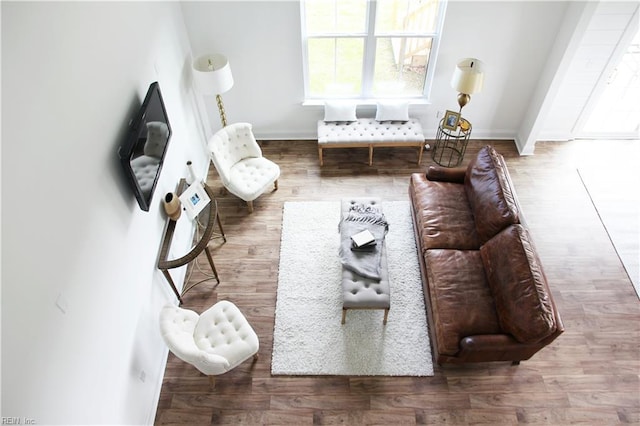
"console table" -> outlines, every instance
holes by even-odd
[[[214,232],[216,222],[220,230],[220,235],[226,243],[226,237],[224,233],[218,212],[217,202],[212,191],[207,185],[203,185],[211,201],[196,220],[198,223],[195,225],[199,227],[199,218],[206,219],[206,226],[202,235],[188,253],[178,259],[170,260],[167,259],[175,230],[176,222],[167,218],[167,222],[162,240],[160,253],[157,266],[163,273],[180,302],[182,304],[182,296],[201,281],[184,289],[182,293],[178,292],[174,282],[169,272],[169,269],[177,268],[187,264],[195,259],[204,251],[207,257],[209,264],[217,282],[220,282],[208,244]],[[186,189],[187,185],[185,179],[181,179],[178,185],[176,192],[178,196]]]
[[[462,161],[464,156],[471,132],[471,124],[465,119],[461,117],[458,125],[455,131],[444,128],[444,119],[441,120],[439,124],[435,142],[432,151],[432,159],[438,164],[445,167],[457,167]]]

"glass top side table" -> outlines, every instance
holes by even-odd
[[[458,125],[456,130],[450,130],[444,127],[444,119],[440,120],[434,146],[431,152],[432,158],[437,164],[446,167],[456,167],[462,162],[472,129],[471,123],[464,118],[460,118]]]

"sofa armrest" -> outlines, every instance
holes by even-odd
[[[504,334],[498,334],[496,335],[483,335],[467,336],[460,341],[460,346],[462,351],[470,351],[474,352],[489,351],[494,351],[498,348],[519,347],[523,344],[508,335]]]
[[[466,171],[466,168],[447,168],[435,166],[429,166],[427,170],[426,175],[427,179],[433,181],[438,181],[458,183],[464,183]]]
[[[494,361],[519,361],[528,359],[556,338],[559,333],[555,334],[542,341],[533,343],[523,343],[519,342],[514,338],[507,334],[489,335],[476,335],[463,338],[460,342],[460,350],[456,357],[455,363]]]

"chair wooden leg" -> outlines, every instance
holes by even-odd
[[[257,353],[253,355],[253,361],[254,363],[258,361],[259,358],[259,354]]]
[[[346,320],[346,313],[347,309],[343,308],[342,313],[342,319],[341,324],[345,324]]]
[[[247,204],[249,212],[252,213],[254,211],[253,206],[253,201],[247,201]]]
[[[390,309],[385,309],[383,321],[383,324],[386,325],[387,323],[388,316],[389,310]]]
[[[210,387],[213,388],[215,387],[215,376],[207,376],[209,377]]]
[[[278,190],[278,180],[275,180],[274,183],[274,190]]]

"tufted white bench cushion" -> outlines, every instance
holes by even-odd
[[[418,164],[420,164],[425,140],[422,128],[418,119],[412,118],[405,122],[381,122],[371,118],[361,118],[353,122],[326,122],[320,119],[317,124],[318,134],[318,148],[320,165],[323,166],[323,148],[342,148],[369,147],[369,165],[372,164],[374,147],[419,147]]]
[[[386,252],[386,245],[383,241],[381,263],[381,278],[379,282],[375,280],[363,277],[343,267],[342,274],[343,312],[342,319],[342,323],[345,324],[346,312],[349,309],[381,309],[385,310],[383,322],[385,325],[387,321],[388,312],[390,308],[390,287],[388,273],[388,266]],[[341,218],[347,215],[351,205],[356,203],[376,205],[380,203],[380,199],[376,198],[359,198],[346,198],[341,200]]]

